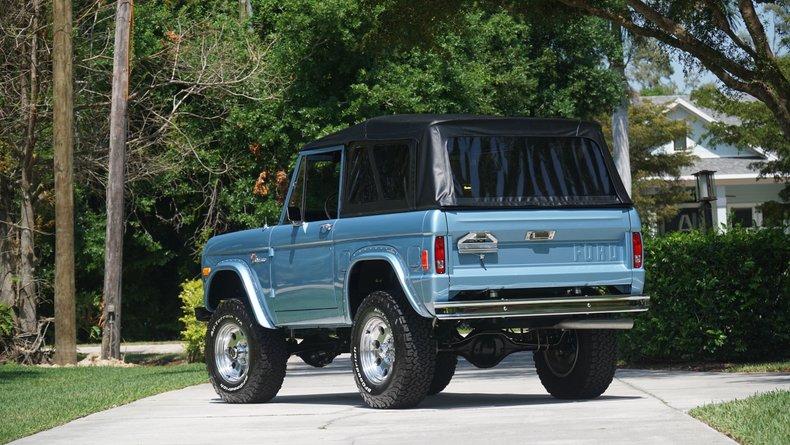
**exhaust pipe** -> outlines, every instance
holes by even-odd
[[[601,329],[624,330],[632,329],[634,323],[633,319],[624,318],[622,319],[581,319],[575,320],[573,319],[561,321],[552,327],[558,329],[579,330],[592,330]]]

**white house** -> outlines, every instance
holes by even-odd
[[[735,224],[747,227],[761,226],[763,221],[759,206],[766,201],[780,201],[779,194],[785,184],[776,182],[771,178],[759,178],[759,163],[775,159],[774,155],[767,154],[758,148],[750,147],[737,147],[727,144],[713,144],[707,136],[707,124],[714,122],[738,124],[738,119],[731,116],[723,116],[712,110],[701,107],[692,102],[688,96],[674,95],[645,97],[641,99],[660,105],[665,105],[669,116],[674,119],[687,121],[688,133],[686,137],[669,143],[656,150],[671,153],[681,150],[692,152],[698,159],[693,166],[682,169],[680,180],[691,189],[696,185],[694,173],[704,170],[714,171],[717,201],[713,202],[713,224],[717,227],[725,227]],[[676,217],[663,223],[658,228],[659,232],[683,231],[700,227],[701,216],[699,203],[687,203],[679,205],[680,211]]]

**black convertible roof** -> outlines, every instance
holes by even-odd
[[[325,136],[304,146],[303,150],[347,144],[353,142],[376,140],[413,139],[420,141],[430,133],[432,126],[452,127],[455,133],[514,135],[585,137],[593,139],[601,143],[601,134],[600,125],[594,122],[568,119],[545,118],[504,117],[456,114],[402,114],[374,117],[340,131]]]
[[[600,158],[611,177],[616,197],[606,196],[606,205],[630,205],[631,201],[617,174],[600,127],[597,123],[579,120],[437,114],[385,115],[370,119],[307,144],[302,150],[307,150],[377,141],[410,141],[411,152],[402,155],[404,161],[414,160],[407,178],[408,200],[408,209],[446,208],[467,205],[489,205],[493,207],[511,206],[515,207],[578,206],[601,205],[597,197],[556,196],[556,191],[547,192],[550,196],[509,198],[505,200],[500,197],[467,198],[459,191],[451,170],[446,143],[450,138],[499,136],[508,137],[530,137],[569,138],[574,140],[569,143],[557,145],[568,149],[571,157],[575,156],[573,149],[582,145],[591,144],[599,146]],[[365,203],[365,212],[380,210],[375,203]],[[558,171],[555,175],[579,175],[584,172],[574,172]],[[405,144],[387,144],[401,149]],[[551,164],[550,170],[556,170],[556,165]],[[365,151],[369,150],[373,144],[363,144],[368,146]]]

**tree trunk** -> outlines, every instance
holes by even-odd
[[[55,313],[55,362],[59,364],[76,363],[76,326],[74,260],[73,166],[73,123],[72,26],[72,11],[71,0],[53,0],[53,127],[56,245],[55,250],[55,281],[54,285]]]
[[[129,82],[129,62],[130,28],[133,7],[132,0],[118,0],[116,14],[116,26],[115,33],[110,125],[109,163],[106,200],[107,214],[104,283],[104,303],[103,314],[104,326],[102,344],[102,358],[120,358],[122,261],[124,226],[124,166],[127,123],[127,106]]]
[[[10,197],[12,192],[4,180],[0,177],[0,304],[10,307],[13,306],[16,299],[14,281],[15,268],[14,257],[12,253],[15,249],[15,231],[13,227],[9,213],[11,203]]]
[[[623,81],[623,96],[613,112],[612,117],[612,126],[613,156],[615,165],[625,188],[630,197],[632,190],[632,186],[630,162],[628,132],[629,87],[625,75],[625,64],[624,55],[622,51],[611,61],[611,68]],[[612,26],[615,37],[622,42],[623,40],[623,31],[620,26],[613,24]]]
[[[240,19],[243,21],[250,19],[252,16],[252,9],[251,0],[238,0],[239,6],[239,11]]]
[[[22,156],[22,163],[20,183],[21,200],[20,205],[19,244],[20,251],[18,269],[19,278],[16,304],[19,317],[20,328],[24,334],[36,333],[38,329],[36,308],[37,302],[37,294],[35,278],[35,254],[34,245],[35,218],[32,193],[33,179],[34,152],[36,141],[36,129],[38,113],[37,105],[38,97],[38,74],[37,70],[38,34],[40,5],[38,0],[33,0],[32,4],[33,10],[31,19],[29,53],[30,72],[25,91],[23,105],[26,112],[26,122],[25,139]]]

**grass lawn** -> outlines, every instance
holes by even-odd
[[[204,364],[196,363],[167,366],[140,366],[128,368],[112,367],[91,367],[49,368],[13,365],[0,365],[0,444],[63,424],[73,419],[159,393],[208,381]]]
[[[790,391],[777,390],[740,400],[717,404],[705,405],[691,410],[690,414],[731,437],[743,444],[786,444],[790,435]]]
[[[740,363],[716,362],[686,362],[670,363],[634,362],[634,363],[622,361],[618,363],[618,367],[625,368],[671,370],[694,371],[734,372],[751,373],[790,372],[790,359],[785,359],[776,361],[766,362]]]
[[[760,363],[738,364],[732,364],[725,368],[725,372],[790,372],[790,360]]]

